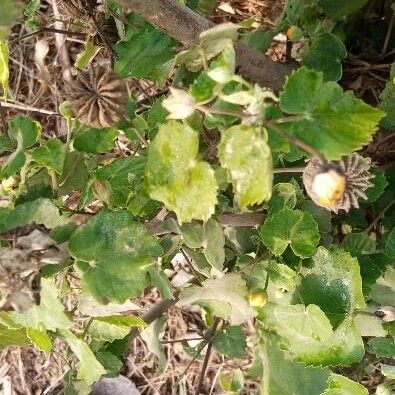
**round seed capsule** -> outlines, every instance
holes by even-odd
[[[92,67],[88,72],[80,73],[72,85],[68,89],[67,95],[75,115],[79,121],[89,126],[97,128],[110,127],[117,123],[126,114],[128,99],[128,92],[125,82],[112,71],[102,67]]]

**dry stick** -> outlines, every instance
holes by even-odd
[[[121,3],[127,7],[183,44],[189,46],[196,43],[201,33],[214,25],[209,21],[176,0],[120,0]],[[263,54],[240,43],[236,43],[236,66],[240,75],[249,80],[277,91],[281,89],[285,81],[286,76],[293,70],[291,66],[280,63],[276,63]]]
[[[57,116],[61,117],[61,114],[59,113],[48,110],[33,107],[27,106],[22,105],[10,102],[6,102],[0,101],[0,106],[19,110],[23,111],[40,113],[46,115],[50,115]]]
[[[7,126],[5,113],[2,104],[2,102],[0,102],[0,126],[2,130],[2,132],[4,135],[7,131]]]
[[[388,28],[387,35],[386,35],[382,50],[382,55],[385,55],[386,52],[389,44],[392,32],[395,22],[395,14],[393,11],[392,15]]]
[[[212,339],[215,334],[217,327],[220,321],[216,319],[213,326],[210,330],[208,330],[206,334],[205,339],[201,344],[197,350],[196,353],[192,359],[188,364],[178,379],[175,385],[175,386],[179,386],[178,385],[189,369],[196,360],[205,347]]]
[[[178,294],[174,294],[174,299],[169,300],[169,299],[162,300],[154,305],[153,308],[146,313],[141,317],[148,325],[152,323],[159,318],[178,302]],[[134,340],[139,333],[138,327],[133,327],[130,332],[130,336],[128,346],[128,350],[127,355],[132,354],[133,350],[133,344]]]
[[[198,382],[196,389],[195,394],[198,395],[200,394],[200,390],[202,386],[205,375],[207,369],[211,354],[213,345],[212,341],[217,329],[220,322],[220,318],[216,318],[213,325],[208,343],[208,345],[203,364],[199,377]]]
[[[86,37],[86,33],[71,31],[60,29],[53,28],[49,27],[43,27],[43,28],[39,30],[14,39],[9,42],[10,47],[11,46],[19,42],[20,41],[33,37],[40,34],[48,32],[61,34],[68,35],[75,35],[83,37]]]

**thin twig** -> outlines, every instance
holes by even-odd
[[[189,267],[194,275],[197,281],[201,284],[201,277],[200,273],[197,272],[193,266],[191,261],[186,253],[184,249],[181,248],[180,251],[182,254]]]
[[[6,134],[5,133],[7,132],[7,128],[6,117],[2,104],[2,102],[0,102],[0,126],[2,130],[2,133]]]
[[[143,321],[147,323],[148,325],[155,321],[155,320],[159,318],[178,302],[178,295],[176,291],[174,294],[174,299],[168,299],[162,300],[153,306],[151,310],[150,310],[142,316]],[[134,340],[139,332],[138,327],[132,327],[130,333],[129,341],[128,346],[128,351],[126,357],[132,353]]]
[[[11,46],[21,41],[47,32],[56,33],[67,35],[75,35],[83,37],[86,37],[86,33],[71,31],[60,29],[53,28],[49,27],[43,27],[43,28],[39,30],[16,38],[10,41],[9,44]]]
[[[207,349],[203,363],[202,369],[201,370],[196,388],[195,394],[198,395],[200,394],[200,390],[202,386],[211,355],[213,344],[212,340],[216,332],[221,320],[218,318],[216,318],[213,325],[212,330],[211,328],[210,338],[208,342],[208,346]]]
[[[365,232],[367,233],[373,229],[378,222],[385,214],[395,203],[395,199],[393,199],[388,205],[384,207],[384,209],[380,212],[366,229]]]
[[[390,41],[391,36],[395,21],[395,15],[393,11],[392,15],[391,20],[390,20],[387,32],[383,46],[382,50],[382,54],[383,56],[386,52]]]
[[[0,106],[8,108],[11,108],[23,111],[40,113],[46,115],[50,115],[57,116],[61,117],[62,115],[60,113],[44,109],[37,108],[18,104],[10,102],[6,102],[0,101]]]

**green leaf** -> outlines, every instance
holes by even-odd
[[[199,142],[198,133],[187,125],[174,121],[169,121],[161,126],[157,135],[149,148],[146,176],[148,191],[151,198],[163,202],[168,209],[175,212],[179,223],[186,222],[196,219],[207,221],[214,212],[217,201],[217,184],[214,171],[208,163],[197,160]]]
[[[34,222],[38,224],[42,224],[50,229],[69,224],[70,220],[65,217],[60,215],[59,210],[49,199],[41,198],[36,200],[24,203],[15,207],[14,209],[10,209],[6,208],[0,209],[0,233],[2,233]]]
[[[385,252],[389,257],[394,258],[395,258],[395,227],[394,227],[389,234],[386,241],[385,246]]]
[[[297,201],[297,192],[296,188],[293,184],[287,183],[279,183],[274,186],[272,192],[272,196],[269,202],[269,213],[272,214],[284,209],[289,209],[291,210],[295,208]]]
[[[146,163],[146,157],[136,157],[132,156],[127,158],[119,158],[114,160],[109,164],[98,169],[95,173],[95,179],[101,181],[108,181],[111,187],[111,202],[116,206],[122,208],[126,207],[138,198],[139,194],[144,192],[144,171]]]
[[[182,291],[180,297],[178,304],[181,307],[185,305],[196,304],[203,304],[210,307],[215,315],[229,321],[231,325],[238,325],[254,317],[256,314],[250,307],[247,301],[248,292],[244,281],[238,273],[229,273],[220,278],[209,279],[203,282],[202,286],[191,286]]]
[[[106,371],[102,365],[97,359],[90,348],[86,343],[75,336],[71,331],[66,329],[61,329],[63,330],[59,330],[60,335],[63,336],[73,352],[77,357],[80,361],[78,369],[78,373],[77,378],[83,380],[89,385],[99,380],[102,375],[106,374]]]
[[[172,286],[170,281],[166,275],[166,274],[161,268],[157,266],[154,266],[149,268],[149,273],[151,280],[151,282],[152,286],[156,287],[164,299],[174,299],[174,296],[172,290]]]
[[[223,265],[225,261],[225,252],[224,248],[225,244],[225,237],[223,229],[219,223],[213,219],[209,219],[207,223],[204,226],[204,236],[202,242],[204,255],[210,265],[220,271],[223,269]]]
[[[372,287],[369,297],[375,301],[379,304],[383,306],[395,306],[395,270],[393,267],[389,267],[386,271],[377,281]]]
[[[319,232],[323,235],[330,233],[332,228],[331,219],[331,212],[326,209],[317,205],[310,200],[306,200],[301,206],[301,210],[312,215],[314,219],[318,224]]]
[[[195,249],[200,248],[203,244],[204,232],[204,228],[201,224],[196,221],[191,222],[183,224],[180,228],[181,235],[184,243],[189,247]]]
[[[40,123],[36,121],[29,117],[20,115],[13,118],[9,123],[8,134],[10,138],[18,143],[18,149],[21,150],[30,147],[35,144],[42,131],[42,127]]]
[[[163,349],[163,345],[160,342],[160,335],[163,330],[166,323],[166,317],[162,317],[157,319],[153,322],[146,328],[140,334],[142,338],[145,342],[147,346],[149,351],[153,353],[158,359],[159,370],[162,372],[165,370],[167,361],[166,356]]]
[[[231,326],[223,330],[215,335],[213,339],[213,344],[217,351],[226,356],[230,358],[235,358],[244,359],[247,345],[246,340],[246,336],[244,332],[240,326]]]
[[[303,364],[292,361],[287,357],[286,353],[282,351],[279,339],[275,334],[270,333],[266,333],[265,338],[261,340],[261,344],[257,351],[263,362],[264,374],[260,388],[262,395],[316,395],[321,393],[326,388],[329,375],[329,371],[326,369],[307,367]]]
[[[71,254],[77,261],[78,267],[82,271],[84,287],[98,300],[103,303],[113,300],[122,303],[128,299],[134,297],[149,284],[148,270],[155,260],[161,253],[161,248],[143,226],[135,222],[133,216],[124,210],[117,212],[102,212],[94,217],[88,224],[77,229],[69,241],[69,249]]]
[[[199,103],[209,102],[215,98],[216,94],[220,87],[218,86],[216,82],[205,73],[202,73],[196,78],[190,88],[190,91],[196,102]]]
[[[296,71],[288,78],[284,89],[280,96],[281,109],[288,114],[300,115],[300,120],[295,120],[284,125],[285,130],[290,132],[303,141],[311,145],[330,159],[339,159],[343,156],[359,149],[364,145],[370,142],[380,120],[385,115],[382,111],[368,105],[354,96],[352,92],[343,92],[341,87],[336,82],[324,82],[322,73],[302,67]]]
[[[134,316],[113,315],[113,316],[98,317],[94,319],[90,327],[89,328],[89,332],[92,337],[97,340],[108,341],[112,341],[117,339],[121,339],[128,335],[130,332],[131,327],[145,328],[147,325],[140,317]]]
[[[80,125],[76,136],[73,143],[74,148],[78,151],[90,153],[104,153],[111,150],[116,146],[114,142],[118,135],[118,130],[113,128],[109,128],[97,129],[89,127],[84,125]]]
[[[141,317],[128,315],[129,316],[123,315],[112,315],[114,316],[100,317],[96,318],[96,320],[102,322],[110,324],[115,326],[128,328],[135,327],[143,328],[147,327],[147,324],[140,318]]]
[[[42,146],[35,149],[32,154],[32,159],[41,165],[55,171],[59,174],[62,174],[65,158],[65,147],[62,142],[58,139],[54,138],[49,140],[44,144]]]
[[[9,89],[9,48],[7,43],[2,41],[0,36],[0,86],[2,87],[3,91],[3,95],[6,99],[7,98]],[[1,33],[1,25],[0,27],[0,35]],[[3,134],[7,131],[3,130]]]
[[[308,257],[314,254],[320,238],[318,230],[318,226],[311,214],[296,210],[283,209],[268,217],[260,230],[260,235],[263,242],[275,255],[281,255],[285,250],[289,244],[294,252],[298,257]]]
[[[16,150],[9,156],[6,162],[1,169],[0,174],[0,179],[5,179],[13,175],[22,169],[26,162],[26,156],[24,152],[19,150]]]
[[[23,2],[18,0],[1,0],[1,4],[0,23],[0,40],[5,40],[9,32],[10,27],[16,22],[18,17],[22,15],[23,6]]]
[[[375,240],[371,237],[365,232],[357,232],[351,233],[346,235],[343,241],[343,248],[347,251],[353,256],[357,256],[360,254],[367,254],[375,251],[376,247]]]
[[[309,68],[323,72],[324,76],[324,81],[336,81],[340,79],[342,75],[342,60],[346,57],[347,52],[343,43],[338,37],[330,33],[323,33],[313,37],[308,53],[303,57],[303,64]]]
[[[51,337],[50,337],[45,329],[41,329],[27,328],[26,332],[28,336],[32,343],[34,343],[39,350],[48,353],[52,351],[53,346]]]
[[[131,14],[128,18],[129,23],[125,40],[118,43],[115,47],[118,58],[115,63],[115,70],[123,77],[147,78],[156,82],[160,85],[164,84],[168,75],[172,68],[171,60],[175,54],[174,50],[175,42],[172,38],[155,28],[150,24],[135,14]]]
[[[395,358],[395,343],[393,338],[373,338],[369,340],[368,344],[373,350],[377,358],[387,357],[391,358]]]
[[[259,29],[254,31],[244,33],[242,37],[241,36],[241,41],[250,47],[255,49],[258,51],[265,53],[269,48],[276,34],[274,30],[268,30],[264,31],[264,30]]]
[[[273,179],[272,160],[271,152],[267,143],[261,134],[259,128],[245,125],[236,125],[222,132],[221,140],[218,149],[218,154],[221,164],[228,172],[229,180],[232,182],[235,198],[241,209],[245,209],[248,205],[258,204],[265,200],[269,200],[271,196]]]
[[[366,191],[367,198],[367,202],[371,203],[376,201],[384,192],[386,188],[389,184],[385,175],[385,171],[381,169],[377,168],[374,168],[369,171],[374,175],[374,179],[370,181],[373,183],[373,186],[369,187]]]
[[[106,371],[107,372],[106,377],[118,377],[123,365],[122,361],[119,358],[108,351],[100,351],[95,353],[96,357],[98,360],[103,366]]]
[[[186,65],[190,71],[197,71],[203,67],[202,51],[205,55],[205,60],[208,61],[212,59],[218,55],[231,45],[233,41],[237,40],[239,26],[232,23],[225,23],[215,26],[202,32],[199,37],[199,43],[196,45],[188,49],[177,54],[175,61],[177,65]]]
[[[364,386],[349,379],[343,376],[337,374],[331,373],[331,374],[328,380],[328,388],[320,395],[368,395],[368,390]]]
[[[314,304],[319,306],[325,313],[335,327],[341,323],[345,317],[356,309],[361,309],[365,307],[365,303],[362,291],[362,281],[358,261],[349,254],[337,247],[334,246],[328,250],[323,247],[319,247],[316,254],[312,259],[314,266],[302,280],[297,293],[305,305]]]
[[[53,281],[48,279],[42,278],[41,282],[40,305],[35,305],[25,312],[19,313],[11,313],[12,318],[16,323],[25,327],[37,330],[42,330],[42,328],[51,331],[55,331],[58,329],[66,329],[70,328],[72,324],[68,317],[64,314],[64,307],[58,298],[58,290]]]
[[[31,342],[26,333],[26,328],[7,328],[6,326],[0,325],[0,351],[10,346],[22,346],[29,345]]]
[[[386,114],[386,117],[382,121],[382,126],[386,128],[390,129],[395,127],[395,107],[393,103],[395,102],[395,79],[393,76],[383,90],[380,95],[381,102],[380,107]]]
[[[259,318],[266,328],[274,331],[282,338],[284,345],[297,360],[313,366],[334,366],[338,365],[349,364],[360,361],[364,355],[364,347],[362,339],[351,318],[344,320],[334,332],[330,322],[324,313],[318,306],[311,304],[306,307],[303,305],[275,305],[269,302],[261,311]]]
[[[332,19],[337,20],[341,20],[354,13],[364,6],[369,0],[349,0],[345,2],[342,0],[318,0],[319,4]]]
[[[395,380],[395,366],[385,364],[381,364],[381,371],[384,376],[390,380]]]
[[[12,141],[7,137],[3,135],[0,135],[0,154],[2,154],[6,152],[12,151]]]
[[[215,60],[211,63],[210,68],[207,72],[207,74],[211,79],[220,84],[225,84],[231,81],[233,77],[235,72],[236,62],[236,55],[233,44],[230,40],[229,43],[224,47],[222,52],[220,56]]]
[[[84,50],[80,53],[78,55],[75,62],[74,67],[80,70],[84,70],[88,68],[88,67],[91,63],[102,47],[101,46],[97,46],[92,43],[90,40],[86,42]]]

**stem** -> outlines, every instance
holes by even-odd
[[[245,118],[250,117],[245,115],[245,114],[232,111],[222,110],[215,109],[204,106],[198,106],[197,109],[205,114],[213,114],[231,116],[241,118]]]
[[[293,167],[289,168],[279,168],[273,169],[273,173],[275,174],[286,173],[303,173],[303,172],[305,169],[305,167]]]
[[[367,233],[373,229],[374,227],[378,222],[385,214],[395,203],[395,199],[393,199],[388,205],[384,207],[384,208],[376,217],[372,222],[366,229],[365,232]]]
[[[68,152],[70,147],[71,139],[71,119],[67,117],[66,119],[67,133],[66,140],[65,149],[66,155]]]
[[[53,192],[55,197],[57,197],[59,193],[59,186],[57,178],[54,170],[48,170],[49,175],[50,175]]]
[[[311,146],[302,141],[295,137],[289,134],[283,130],[275,123],[271,121],[266,121],[265,126],[273,130],[277,133],[283,137],[287,139],[293,144],[297,146],[302,149],[308,153],[313,157],[318,157],[321,161],[322,163],[326,163],[326,159],[325,158],[321,153]]]
[[[178,302],[178,296],[175,292],[174,299],[169,300],[169,299],[162,300],[153,306],[152,309],[142,316],[142,318],[148,325],[152,323],[159,318],[172,307]],[[138,327],[133,327],[130,332],[130,336],[129,338],[127,355],[132,354],[133,352],[133,344],[134,340],[139,333]]]
[[[198,382],[195,393],[197,395],[199,395],[204,379],[209,362],[212,350],[213,345],[212,341],[217,329],[220,322],[220,318],[216,318],[214,322],[213,326],[211,330],[210,338],[205,356],[203,363],[203,364],[199,377]]]
[[[199,338],[191,338],[181,339],[167,340],[159,342],[162,344],[170,344],[179,342],[190,341],[196,341],[205,340],[204,336]]]
[[[390,21],[385,39],[382,50],[382,55],[385,55],[386,52],[388,47],[391,36],[395,21],[395,14],[393,13]]]

